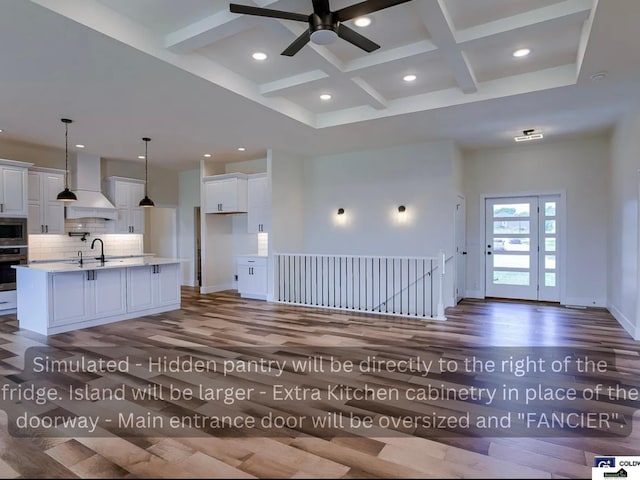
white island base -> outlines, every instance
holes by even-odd
[[[89,263],[82,266],[76,264],[54,263],[17,266],[17,315],[20,328],[48,335],[179,309],[181,305],[180,287],[181,283],[180,260],[150,257],[116,260],[105,263]]]

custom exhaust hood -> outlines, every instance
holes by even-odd
[[[115,207],[101,192],[101,180],[100,157],[92,154],[78,153],[74,168],[69,173],[71,190],[77,195],[77,202],[69,203],[66,207],[66,218],[70,219],[89,218],[99,218],[117,220],[117,211]]]

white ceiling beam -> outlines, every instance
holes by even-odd
[[[387,108],[388,104],[387,100],[376,90],[370,85],[360,77],[354,77],[350,79],[354,84],[358,86],[361,92],[362,92],[367,96],[366,103],[378,110]]]
[[[260,85],[259,90],[264,95],[273,96],[281,94],[285,91],[299,86],[305,84],[307,84],[330,77],[327,73],[321,70],[314,70],[308,72],[279,79],[278,80],[266,83]]]
[[[165,47],[177,53],[187,53],[214,43],[227,37],[240,32],[249,28],[256,23],[256,17],[248,15],[241,15],[232,13],[228,10],[223,10],[214,14],[204,18],[173,32],[166,35],[164,41]],[[272,4],[277,0],[256,0],[252,3],[259,7],[267,7]]]
[[[478,92],[471,94],[465,94],[457,88],[442,90],[388,101],[388,106],[383,110],[375,110],[367,106],[360,106],[316,115],[316,128],[324,128],[398,115],[408,114],[435,109],[516,95],[571,85],[575,84],[575,65],[570,64],[529,73],[511,76],[480,83]]]
[[[165,47],[177,53],[187,53],[209,45],[247,29],[255,23],[250,21],[248,16],[240,16],[225,10],[212,15],[166,35],[164,41]]]
[[[481,40],[490,38],[501,34],[536,25],[544,24],[555,25],[558,23],[569,23],[577,21],[586,20],[590,15],[593,5],[593,0],[566,0],[563,2],[523,13],[472,27],[456,32],[457,42],[462,46],[471,42],[477,42]]]
[[[455,80],[462,91],[466,94],[477,92],[477,82],[473,71],[469,63],[458,47],[455,35],[455,29],[447,9],[442,0],[422,0],[415,3],[418,13],[432,38],[433,43],[438,46],[440,52],[448,62],[452,70]]]
[[[593,0],[593,7],[591,11],[588,20],[584,24],[581,33],[581,37],[579,43],[577,56],[576,63],[576,78],[577,80],[582,70],[582,66],[588,43],[590,37],[594,19],[598,6],[598,0]]]
[[[415,56],[433,53],[437,53],[437,47],[429,40],[423,40],[414,43],[370,54],[357,58],[346,64],[345,71],[352,73],[361,70],[377,66]]]

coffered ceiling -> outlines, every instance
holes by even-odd
[[[640,67],[634,19],[640,18],[640,2],[632,0],[415,0],[373,13],[371,26],[359,28],[350,21],[345,24],[382,46],[369,54],[341,39],[325,46],[309,43],[293,57],[279,55],[306,27],[306,23],[230,13],[227,0],[4,0],[0,5],[0,40],[8,49],[0,54],[6,88],[13,89],[11,103],[24,106],[17,119],[0,112],[0,125],[8,139],[58,145],[60,116],[76,114],[78,135],[85,135],[100,156],[133,159],[139,148],[138,136],[147,135],[161,139],[157,154],[164,164],[191,165],[206,153],[225,160],[247,158],[269,147],[316,155],[438,138],[451,138],[464,147],[506,145],[525,128],[542,129],[548,138],[585,134],[612,127],[635,95]],[[239,0],[235,3],[308,14],[312,11],[311,0]],[[330,0],[332,11],[358,2],[351,0]],[[517,59],[512,52],[525,47],[531,54]],[[598,81],[591,80],[592,75],[605,70],[608,76]],[[253,52],[266,53],[264,62],[252,59]],[[413,83],[402,80],[407,73],[417,76]],[[321,101],[320,94],[331,94],[331,100]],[[242,155],[235,149],[241,145],[248,148]]]

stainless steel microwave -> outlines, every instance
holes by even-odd
[[[6,217],[4,218],[0,218],[0,246],[6,246],[27,245],[27,218],[12,218]]]

